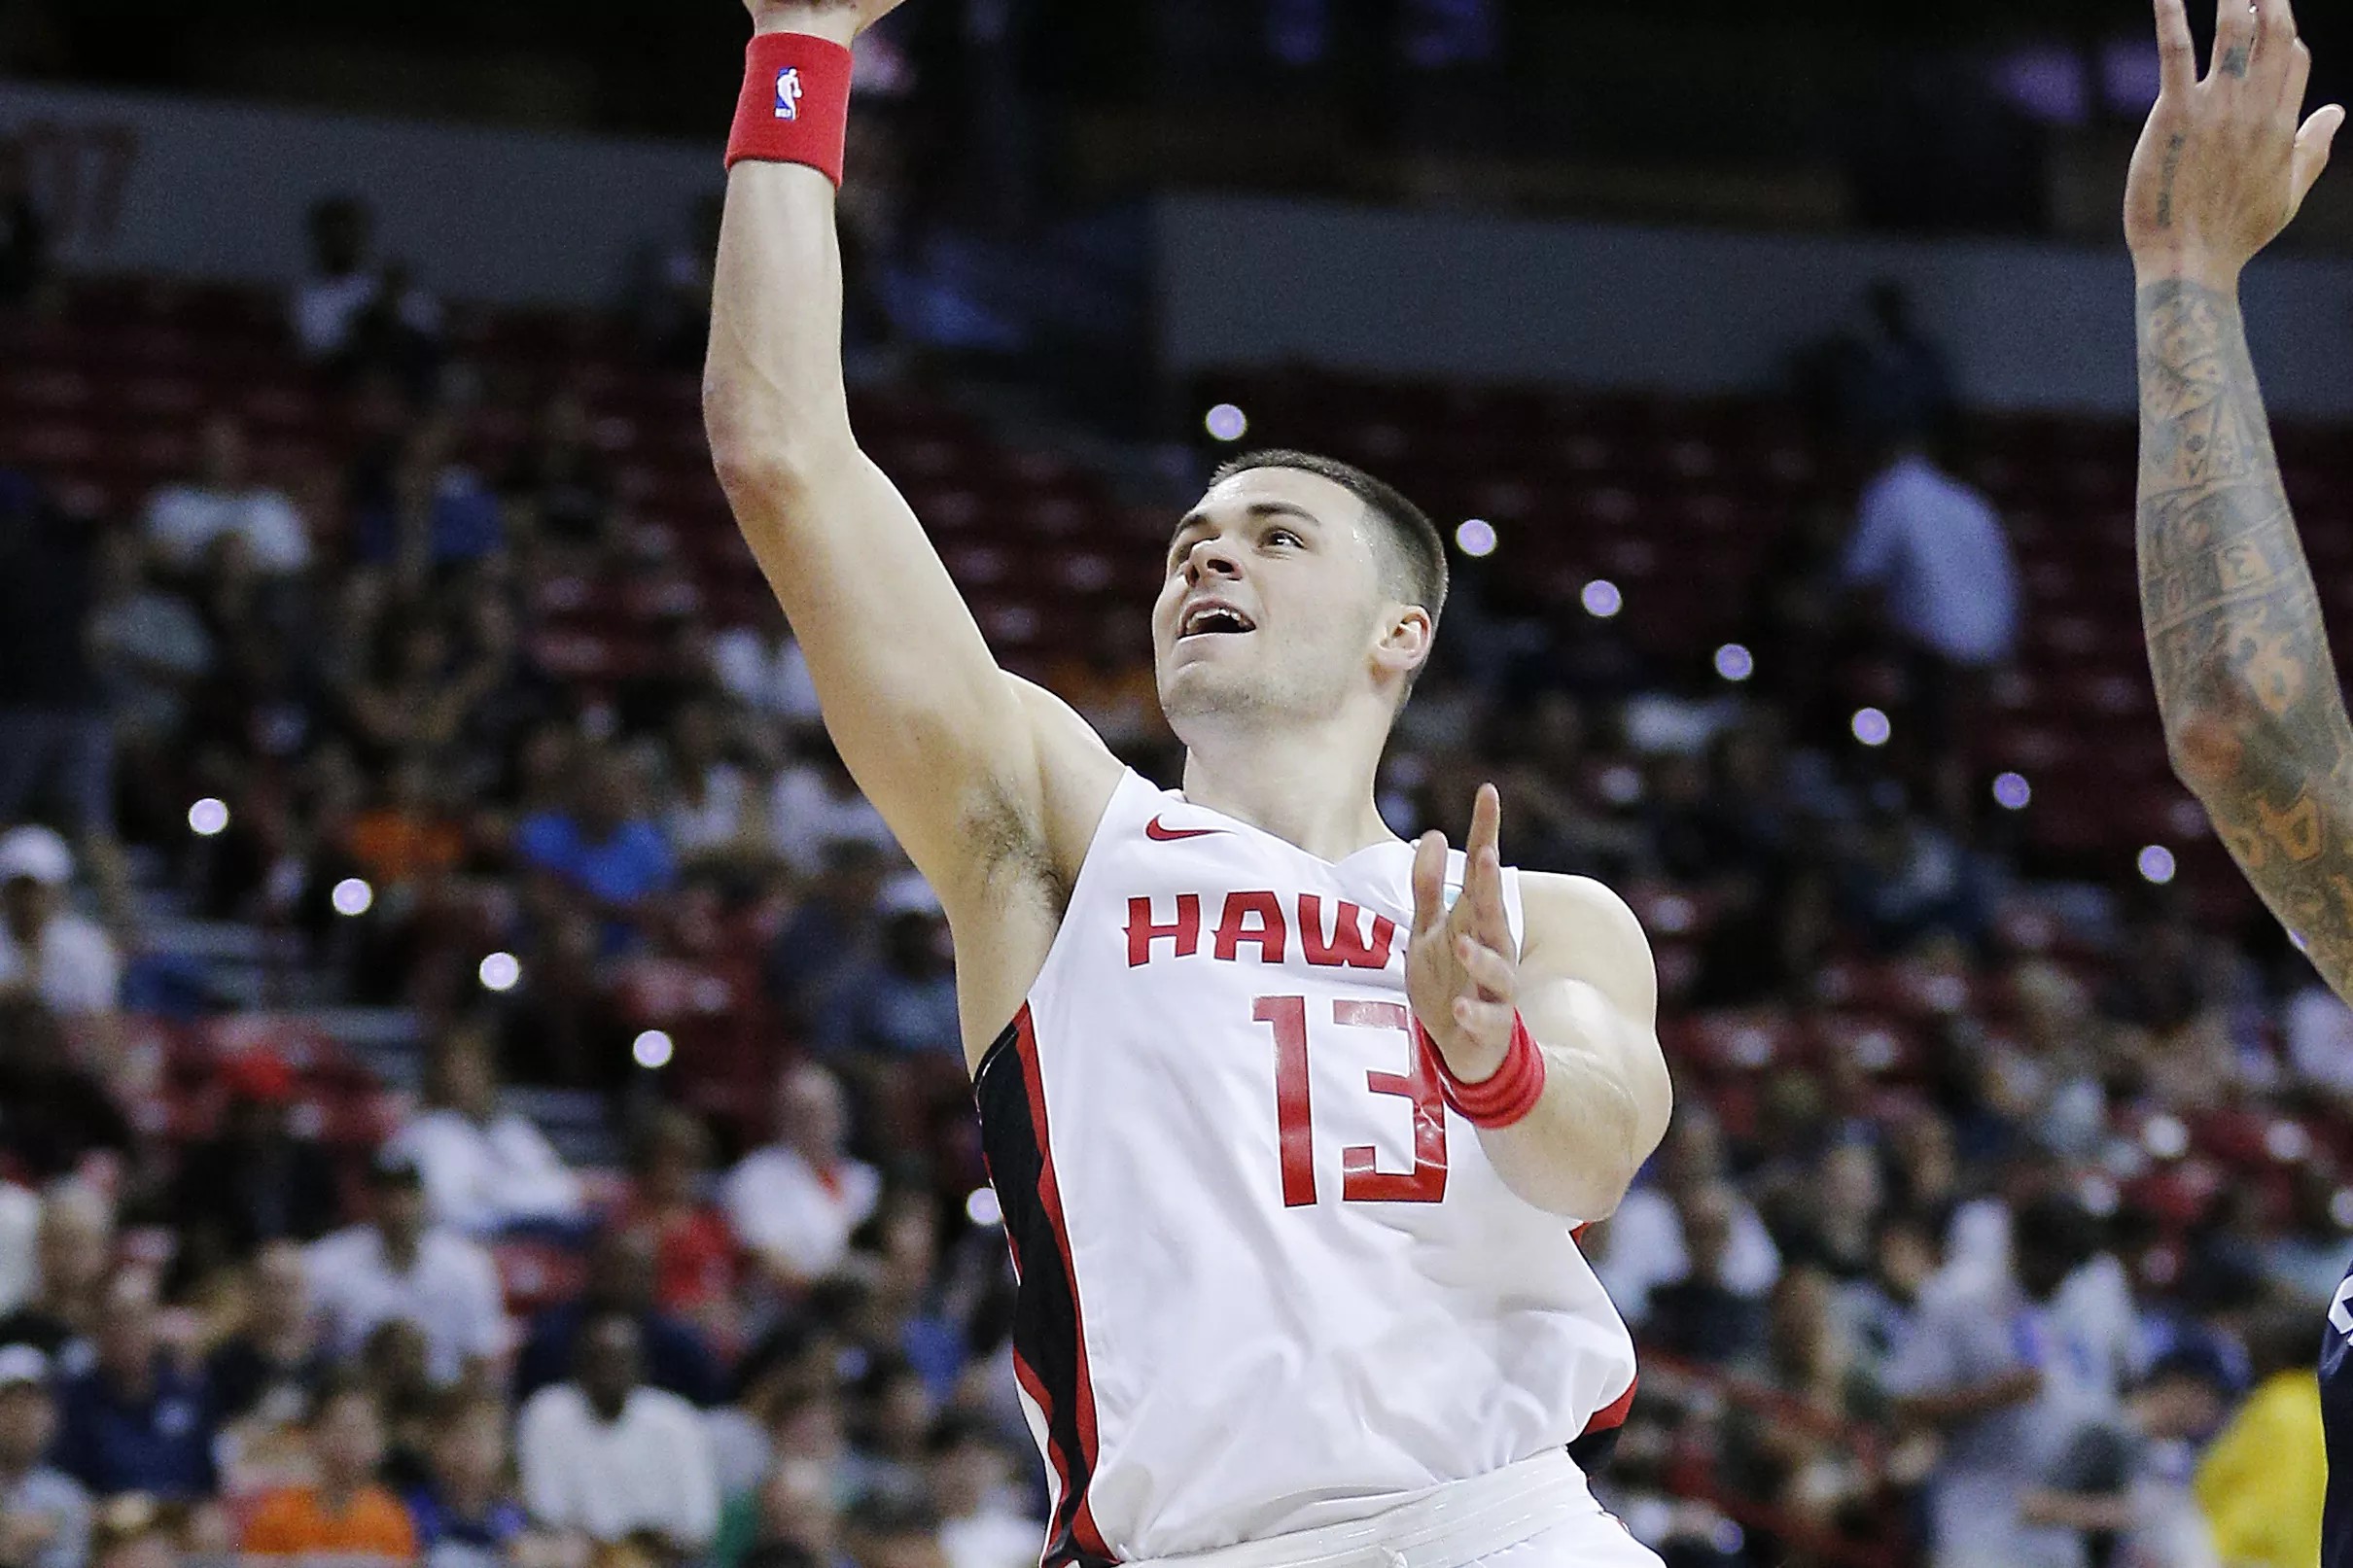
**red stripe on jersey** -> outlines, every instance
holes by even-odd
[[[1581,1437],[1611,1430],[1623,1425],[1627,1419],[1638,1386],[1638,1375],[1619,1398],[1594,1414]]]
[[[1078,1287],[1053,1163],[1048,1119],[1032,1014],[1026,1002],[1015,1019],[1015,1051],[1021,1065],[1040,1158],[1038,1196],[1061,1254],[1070,1288],[1074,1333],[1076,1396],[1073,1415],[1080,1450],[1073,1468],[1083,1478],[1071,1521],[1072,1533],[1085,1550],[1106,1558],[1110,1557],[1084,1493],[1085,1481],[1092,1480],[1098,1458],[1098,1433]],[[1071,1506],[1066,1471],[1065,1508]]]

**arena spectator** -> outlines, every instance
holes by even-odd
[[[539,1524],[607,1544],[649,1535],[682,1557],[709,1545],[717,1528],[719,1501],[708,1437],[691,1404],[643,1383],[640,1331],[629,1315],[608,1311],[590,1319],[580,1334],[574,1379],[543,1389],[524,1404],[518,1419],[517,1451],[526,1502]]]
[[[308,1409],[334,1363],[311,1310],[304,1250],[291,1239],[274,1239],[260,1245],[246,1269],[242,1323],[211,1350],[206,1366],[216,1409],[223,1422],[235,1422],[257,1414],[273,1423],[283,1423]]]
[[[400,1500],[373,1480],[384,1450],[383,1420],[366,1384],[345,1376],[330,1379],[316,1394],[309,1415],[309,1448],[317,1477],[313,1484],[278,1489],[261,1500],[246,1524],[241,1545],[246,1554],[266,1557],[327,1557],[405,1562],[417,1556],[418,1542],[409,1513]]]
[[[721,1201],[737,1241],[751,1253],[772,1282],[792,1293],[831,1272],[846,1256],[853,1232],[872,1214],[881,1193],[880,1177],[872,1167],[846,1155],[847,1110],[838,1080],[821,1065],[801,1063],[781,1074],[776,1097],[776,1141],[748,1155],[727,1176]]]
[[[706,862],[723,870],[750,858],[767,858],[764,816],[755,809],[751,778],[725,755],[725,736],[719,709],[707,699],[683,704],[668,726],[665,777],[670,803],[661,822],[675,854],[685,863]]]
[[[1689,1265],[1682,1277],[1655,1286],[1649,1293],[1643,1324],[1650,1341],[1668,1354],[1716,1365],[1739,1362],[1760,1347],[1765,1324],[1764,1304],[1736,1290],[1727,1280],[1726,1268],[1734,1237],[1738,1199],[1729,1184],[1716,1181],[1680,1193],[1676,1214]]]
[[[150,753],[181,735],[204,679],[217,668],[217,648],[192,600],[184,592],[156,580],[148,566],[148,551],[140,535],[125,526],[105,531],[99,560],[98,601],[89,625],[89,639],[124,749]]]
[[[1856,1453],[1846,1435],[1884,1416],[1884,1402],[1871,1367],[1835,1313],[1830,1277],[1814,1267],[1799,1266],[1785,1271],[1774,1288],[1762,1349],[1741,1370],[1758,1377],[1777,1396],[1772,1404],[1740,1405],[1728,1412],[1724,1448],[1725,1469],[1744,1494],[1759,1497],[1818,1528],[1836,1528],[1844,1517],[1868,1507],[1882,1478]]]
[[[724,691],[755,714],[783,721],[796,731],[806,732],[821,722],[815,686],[797,641],[780,624],[774,632],[746,625],[731,626],[715,635],[711,646],[714,673]]]
[[[133,1131],[104,1082],[73,1060],[66,1031],[56,1015],[40,1002],[20,995],[0,1001],[0,1154],[17,1172],[40,1184],[86,1170],[90,1160],[120,1159],[133,1148]]]
[[[90,1553],[91,1568],[178,1568],[182,1560],[178,1532],[171,1517],[156,1500],[140,1493],[99,1501],[93,1513]]]
[[[578,900],[605,921],[605,951],[615,952],[630,938],[630,923],[649,914],[648,902],[674,887],[677,861],[659,830],[640,812],[636,779],[622,758],[600,748],[579,760],[567,808],[529,816],[516,826],[516,851],[526,865],[553,880],[568,897]]]
[[[2114,1417],[2137,1352],[2128,1301],[2118,1310],[2115,1261],[2096,1252],[2092,1222],[2071,1199],[2051,1195],[2025,1205],[2012,1225],[2010,1272],[1948,1274],[1923,1295],[1918,1325],[1885,1375],[1899,1419],[1944,1434],[1945,1449],[1929,1486],[1930,1549],[1936,1568],[2082,1568],[2082,1542],[2072,1531],[2030,1522],[2022,1514],[2026,1494],[2049,1478],[2071,1437],[2088,1421]]]
[[[939,1539],[949,1568],[1029,1568],[1036,1559],[1046,1527],[1026,1505],[1024,1494],[1014,1485],[1015,1460],[980,1420],[950,1411],[933,1425],[927,1446],[928,1493],[941,1516]]]
[[[496,1268],[487,1253],[465,1236],[430,1224],[421,1174],[412,1160],[390,1151],[379,1154],[370,1166],[371,1219],[313,1243],[307,1255],[313,1294],[337,1355],[353,1354],[383,1324],[397,1320],[414,1325],[424,1338],[430,1379],[439,1386],[486,1375],[489,1363],[506,1349],[508,1334]]]
[[[2086,1562],[2120,1559],[2149,1568],[2220,1568],[2209,1526],[2191,1491],[2196,1443],[2212,1432],[2226,1408],[2227,1376],[2218,1359],[2208,1353],[2177,1351],[2158,1359],[2114,1416],[2090,1421],[2070,1436],[2043,1484],[2027,1493],[2020,1509],[2024,1522],[2073,1531],[2083,1539]]]
[[[390,569],[395,582],[407,592],[420,592],[440,573],[499,555],[506,547],[503,516],[497,498],[474,469],[461,460],[463,433],[454,414],[444,410],[422,417],[409,431],[389,468],[359,477],[352,518],[353,541],[360,561]]]
[[[664,1310],[657,1300],[657,1248],[650,1231],[615,1224],[600,1233],[589,1262],[587,1287],[579,1300],[546,1308],[533,1323],[515,1365],[516,1398],[524,1399],[574,1375],[582,1335],[590,1324],[608,1316],[624,1316],[636,1327],[646,1383],[703,1407],[715,1405],[723,1397],[722,1375],[717,1360],[693,1325]]]
[[[2213,1545],[2226,1568],[2311,1568],[2314,1543],[2320,1539],[2328,1478],[2319,1387],[2310,1350],[2311,1318],[2300,1307],[2277,1308],[2259,1318],[2247,1337],[2254,1385],[2201,1459],[2193,1485],[2210,1529]]]
[[[736,1248],[724,1216],[710,1196],[711,1139],[701,1121],[678,1106],[663,1106],[652,1113],[634,1142],[631,1160],[632,1184],[618,1224],[652,1237],[655,1248],[655,1301],[660,1309],[700,1325],[706,1334],[732,1329],[731,1298],[737,1272]]]
[[[116,1225],[112,1206],[94,1189],[77,1180],[53,1185],[45,1194],[36,1240],[37,1263],[36,1285],[28,1299],[0,1319],[0,1345],[30,1344],[51,1358],[54,1372],[65,1376],[87,1370],[92,1361],[88,1338],[94,1333],[113,1257]]]
[[[38,1238],[42,1204],[37,1193],[15,1181],[0,1177],[0,1315],[12,1312],[28,1299],[35,1287],[38,1275]]]
[[[375,1398],[386,1431],[386,1449],[379,1479],[404,1494],[427,1483],[432,1473],[430,1454],[440,1411],[450,1398],[478,1394],[493,1383],[485,1372],[451,1385],[436,1384],[431,1346],[424,1330],[412,1321],[392,1317],[377,1326],[363,1345],[355,1364]]]
[[[503,474],[498,489],[526,538],[554,550],[558,565],[594,567],[599,556],[616,546],[619,515],[614,500],[612,479],[593,442],[588,409],[576,394],[561,390],[542,407],[534,440],[519,452]]]
[[[950,936],[936,896],[919,874],[905,871],[885,884],[875,907],[882,922],[880,952],[853,972],[835,993],[829,1014],[820,1019],[809,1042],[819,1051],[875,1056],[899,1061],[943,1058],[961,1066],[963,1056]]]
[[[365,673],[346,686],[342,694],[347,730],[366,754],[392,763],[419,763],[457,745],[474,709],[493,689],[502,672],[486,661],[462,662],[454,641],[438,616],[425,608],[419,613],[389,616],[378,631],[375,653]],[[414,813],[429,796],[430,780],[404,779],[395,775],[395,803]],[[411,848],[447,857],[451,849],[445,840]]]
[[[220,1076],[227,1098],[217,1134],[185,1150],[173,1189],[175,1222],[182,1228],[183,1271],[193,1276],[246,1259],[263,1243],[279,1240],[314,1241],[326,1234],[339,1216],[341,1183],[335,1162],[315,1138],[298,1136],[294,1130],[296,1076],[286,1061],[266,1045],[255,1044],[223,1061]]]
[[[87,839],[112,835],[114,745],[102,683],[87,634],[96,603],[98,532],[87,520],[62,514],[43,489],[21,473],[0,467],[0,821],[20,821],[47,805],[70,830]]]
[[[888,853],[861,839],[838,839],[825,845],[822,869],[769,949],[763,967],[766,989],[791,1019],[806,1028],[845,1005],[847,992],[880,941],[877,902],[891,863]]]
[[[438,1038],[429,1063],[425,1110],[395,1133],[388,1147],[415,1164],[423,1177],[430,1223],[481,1238],[515,1227],[535,1225],[578,1226],[586,1208],[579,1182],[530,1118],[500,1108],[493,1042],[477,1028],[459,1026]]]
[[[1646,1317],[1650,1295],[1657,1288],[1687,1276],[1691,1266],[1678,1206],[1679,1196],[1724,1181],[1730,1176],[1719,1123],[1703,1103],[1680,1108],[1653,1165],[1594,1240],[1592,1250],[1598,1274],[1629,1322]],[[1736,1190],[1732,1194],[1732,1232],[1723,1265],[1722,1284],[1746,1298],[1762,1299],[1779,1273],[1780,1260],[1770,1234],[1748,1200]]]
[[[75,868],[71,852],[62,838],[46,827],[21,826],[0,835],[0,996],[12,989],[30,993],[51,1009],[67,1017],[110,1019],[118,1007],[122,964],[113,943],[101,927],[64,905]]]
[[[920,1499],[904,1500],[879,1495],[858,1504],[844,1516],[844,1536],[849,1554],[857,1568],[945,1568],[946,1559],[940,1541],[940,1518],[931,1503]]]
[[[29,1344],[13,1344],[0,1349],[0,1562],[11,1568],[85,1568],[89,1552],[91,1505],[83,1486],[48,1462],[49,1450],[57,1434],[57,1414],[49,1382],[51,1372],[48,1358]]]
[[[136,1491],[180,1503],[198,1504],[218,1494],[213,1446],[218,1415],[201,1370],[189,1368],[163,1342],[155,1278],[141,1269],[127,1268],[118,1272],[105,1290],[93,1338],[94,1365],[63,1381],[58,1390],[60,1425],[54,1452],[58,1466],[99,1497]]]
[[[199,437],[197,470],[189,479],[158,489],[147,502],[143,530],[159,562],[173,574],[193,575],[222,538],[234,535],[242,539],[252,564],[264,575],[277,575],[304,571],[312,558],[309,535],[303,519],[284,493],[254,481],[245,429],[233,416],[219,413],[206,421]]]
[[[496,1568],[525,1559],[534,1546],[529,1517],[509,1487],[507,1410],[498,1401],[478,1396],[461,1396],[446,1402],[436,1423],[431,1453],[431,1482],[410,1492],[407,1500],[425,1568]]]
[[[324,198],[311,206],[307,224],[311,257],[310,269],[294,294],[291,312],[296,341],[305,358],[347,373],[380,370],[396,375],[413,396],[425,392],[439,356],[441,309],[432,296],[414,284],[404,266],[396,262],[378,266],[371,260],[373,215],[360,198],[348,195]]]

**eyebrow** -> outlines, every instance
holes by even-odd
[[[1289,502],[1256,502],[1247,507],[1247,514],[1253,518],[1285,517],[1300,520],[1319,530],[1323,527],[1321,520],[1305,508]],[[1181,519],[1170,538],[1171,549],[1187,531],[1211,521],[1207,511],[1195,510]]]

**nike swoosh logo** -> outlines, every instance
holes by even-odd
[[[1147,838],[1157,842],[1171,842],[1230,832],[1232,830],[1217,828],[1173,828],[1164,825],[1160,818],[1156,816],[1147,824],[1144,831]]]

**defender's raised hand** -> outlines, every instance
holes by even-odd
[[[1434,1039],[1450,1069],[1463,1081],[1481,1081],[1495,1072],[1511,1043],[1516,1009],[1519,955],[1504,905],[1499,850],[1499,795],[1492,783],[1479,788],[1468,837],[1463,888],[1450,911],[1443,900],[1448,847],[1443,833],[1429,831],[1417,842],[1413,878],[1415,908],[1407,954],[1407,989],[1412,1011]]]
[[[847,44],[904,2],[900,0],[744,0],[757,33],[802,32]]]
[[[2201,82],[2183,0],[2154,0],[2160,58],[2160,92],[2132,158],[2125,196],[2125,234],[2144,281],[2170,275],[2224,287],[2288,225],[2326,164],[2332,141],[2345,117],[2343,108],[2330,104],[2299,122],[2312,59],[2299,36],[2289,0],[2220,0],[2213,61]]]

